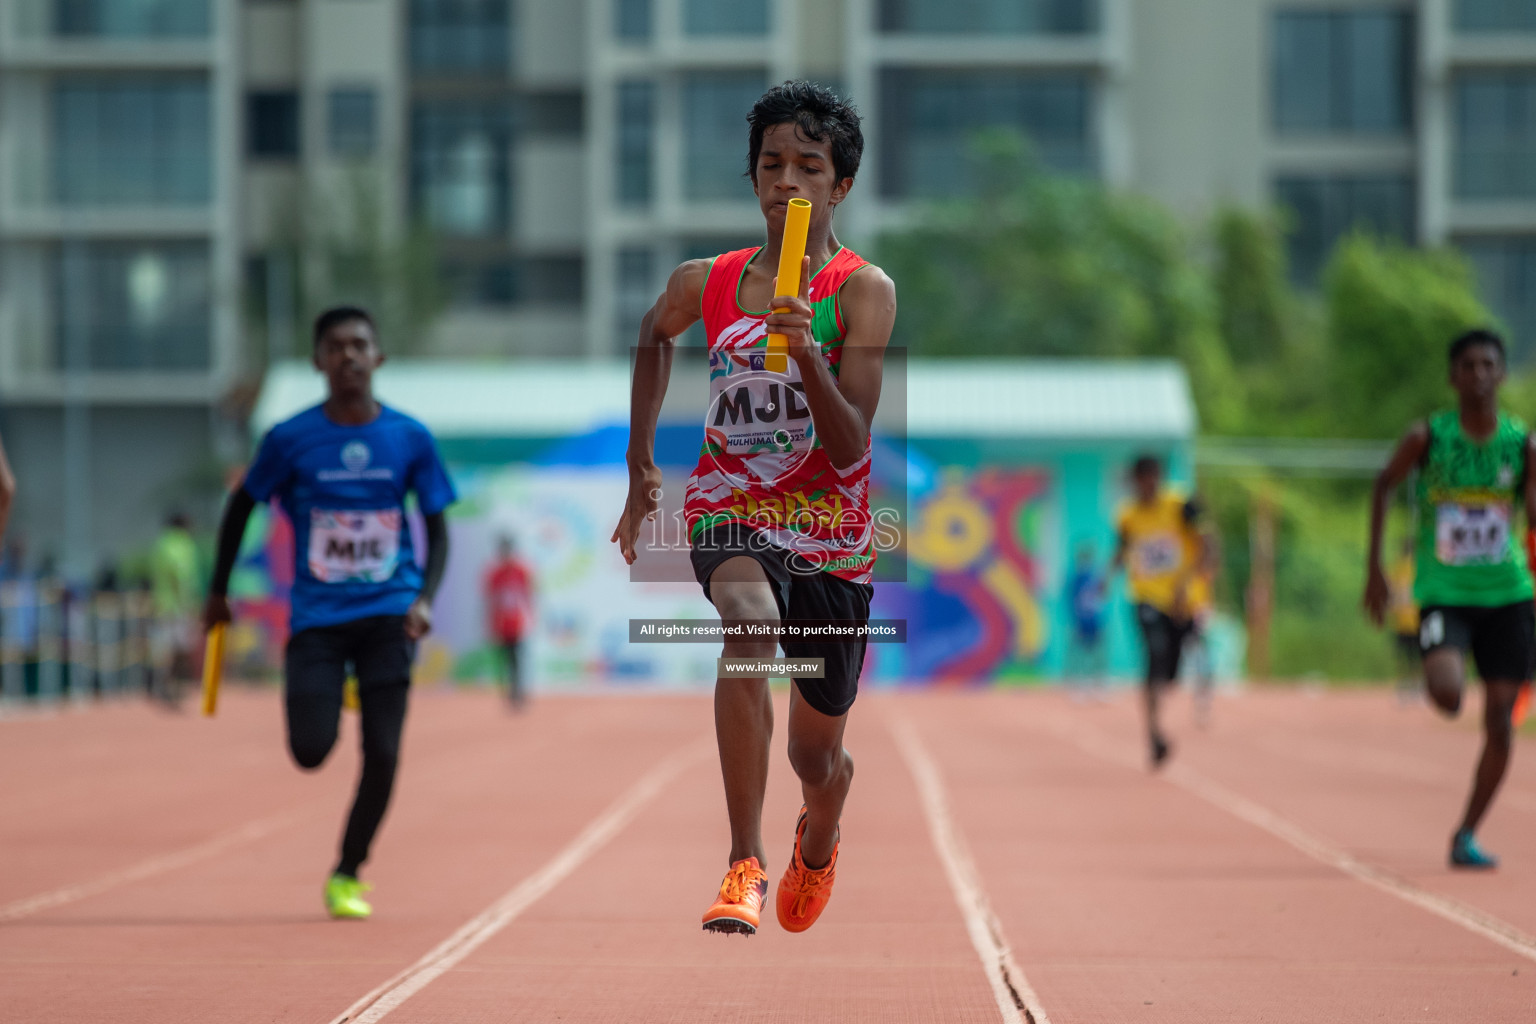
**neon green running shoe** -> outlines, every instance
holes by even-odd
[[[327,909],[331,917],[338,919],[366,919],[372,914],[372,907],[363,897],[364,893],[372,889],[371,885],[349,876],[335,873],[328,880],[325,889],[325,900]]]

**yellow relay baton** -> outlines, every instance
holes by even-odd
[[[216,713],[219,689],[222,677],[224,646],[227,623],[220,622],[213,625],[207,634],[205,652],[202,698],[202,713],[206,716],[212,716]]]
[[[778,270],[776,294],[795,296],[799,293],[801,266],[805,253],[812,203],[802,198],[793,198],[788,201]],[[764,365],[768,372],[787,373],[788,367],[787,337],[780,334],[768,334],[767,353]],[[773,312],[788,312],[781,308]]]

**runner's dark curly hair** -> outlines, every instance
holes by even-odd
[[[756,166],[766,130],[777,125],[793,123],[807,139],[830,144],[834,172],[838,180],[856,177],[864,147],[860,115],[856,109],[825,86],[805,80],[790,80],[771,88],[757,100],[747,118],[750,127],[747,177],[755,181]]]

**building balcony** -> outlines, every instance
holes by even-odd
[[[939,35],[912,33],[885,33],[869,37],[867,45],[870,59],[876,63],[918,67],[981,67],[1054,69],[1108,66],[1116,62],[1116,55],[1107,37],[1102,35],[1064,36],[1020,35]]]

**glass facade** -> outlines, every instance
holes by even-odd
[[[409,0],[408,29],[410,63],[413,71],[449,77],[470,77],[504,75],[510,71],[511,33],[510,0]]]
[[[291,90],[254,91],[247,96],[247,153],[252,157],[262,159],[292,159],[298,156],[300,148],[301,130],[298,92]]]
[[[209,36],[211,24],[211,0],[52,0],[53,29],[57,35],[68,37],[146,38],[201,38]]]
[[[1406,175],[1295,175],[1280,177],[1276,183],[1276,199],[1291,217],[1288,246],[1292,278],[1305,285],[1318,281],[1336,243],[1354,229],[1365,229],[1387,237],[1410,241],[1415,238],[1415,196],[1413,179]]]
[[[529,93],[525,94],[520,105],[522,111],[521,130],[529,136],[543,138],[579,138],[583,135],[585,106],[583,93],[574,90]]]
[[[652,0],[613,0],[613,28],[615,37],[622,40],[637,42],[650,40],[652,32]]]
[[[891,198],[937,198],[968,190],[965,155],[976,132],[994,128],[1015,129],[1025,136],[1048,168],[1064,173],[1092,174],[1096,164],[1092,124],[1092,87],[1088,74],[1003,71],[926,71],[887,69],[881,76],[881,126],[884,143],[880,168],[882,193]]]
[[[745,177],[748,140],[746,117],[753,104],[767,88],[763,72],[695,72],[682,77],[682,97],[684,146],[684,194],[687,199],[714,200],[752,199],[751,185]]]
[[[654,84],[647,81],[631,81],[619,83],[617,106],[617,198],[622,205],[637,206],[648,204],[653,196],[652,167],[654,120]]]
[[[504,255],[480,260],[448,260],[443,273],[456,301],[469,306],[494,307],[520,306],[569,307],[580,305],[583,292],[583,259],[579,256],[558,256],[518,257]]]
[[[1476,270],[1484,299],[1511,333],[1512,359],[1529,364],[1536,355],[1536,235],[1513,235],[1460,239],[1459,247],[1466,253]]]
[[[617,350],[622,352],[636,345],[641,321],[660,293],[660,286],[654,281],[656,260],[653,248],[640,246],[627,246],[618,250],[617,256],[615,290],[615,305]]]
[[[1273,43],[1273,115],[1276,128],[1285,134],[1389,134],[1406,132],[1412,122],[1413,18],[1406,12],[1364,10],[1346,13],[1321,11],[1287,12],[1277,14]]]
[[[335,88],[327,93],[327,132],[329,149],[334,156],[357,158],[372,156],[377,148],[377,106],[375,90],[368,88]]]
[[[449,236],[480,237],[502,233],[508,226],[510,126],[506,103],[495,100],[434,100],[415,103],[411,118],[411,182],[414,205],[440,231]]]
[[[64,242],[55,261],[56,354],[59,367],[107,371],[196,371],[209,369],[212,302],[212,288],[208,247],[204,242]]]
[[[902,32],[1037,34],[1083,34],[1095,32],[1099,29],[1099,0],[880,0],[878,14],[881,31]]]
[[[689,35],[760,35],[769,31],[768,0],[682,0],[682,16],[684,32]]]
[[[1536,199],[1536,70],[1504,70],[1470,71],[1457,74],[1454,84],[1454,105],[1456,125],[1455,190],[1459,197],[1471,199]]]
[[[1454,15],[1454,24],[1457,29],[1474,32],[1508,31],[1536,32],[1536,0],[1455,0]]]
[[[210,201],[213,164],[208,80],[199,74],[71,75],[55,81],[53,96],[53,199],[63,206],[201,204]]]

